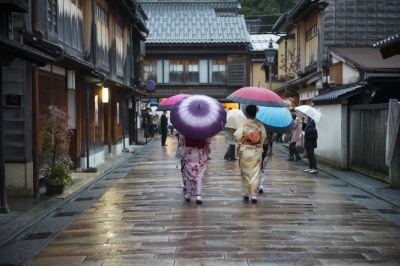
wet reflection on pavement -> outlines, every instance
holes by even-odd
[[[168,137],[166,148],[160,146],[107,192],[33,259],[26,265],[67,264],[110,265],[244,265],[364,265],[370,263],[378,265],[400,265],[400,228],[360,205],[352,199],[340,193],[331,187],[274,155],[270,156],[263,194],[259,194],[256,205],[242,198],[240,174],[237,161],[227,161],[222,159],[227,147],[223,135],[218,135],[213,139],[211,156],[203,187],[203,205],[196,205],[196,201],[186,202],[180,184],[180,170],[176,168],[177,162],[175,158],[176,140]]]

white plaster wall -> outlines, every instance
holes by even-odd
[[[104,151],[102,151],[93,155],[93,154],[89,156],[89,167],[94,167],[105,162],[105,156]],[[87,167],[87,163],[86,156],[83,158],[81,158],[80,163],[82,169],[86,169]]]
[[[18,195],[33,195],[33,162],[28,162],[26,163],[5,163],[5,169],[6,183],[7,193],[9,196]]]
[[[340,166],[341,162],[341,114],[341,104],[334,104],[332,105],[315,106],[317,109],[320,108],[320,110],[327,118],[329,122],[329,130],[327,131],[317,126],[318,134],[318,146],[315,150],[315,154],[328,159],[337,162]]]
[[[360,76],[359,72],[353,68],[348,65],[344,63],[343,62],[342,73],[342,78],[343,84],[349,84],[357,82],[359,80]]]

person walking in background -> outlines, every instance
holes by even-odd
[[[292,114],[293,121],[294,125],[294,129],[291,132],[292,137],[288,140],[289,144],[289,159],[288,157],[287,161],[294,161],[294,156],[296,157],[296,161],[300,161],[301,159],[299,153],[296,148],[296,142],[299,141],[298,127],[299,123],[297,119],[295,114]]]
[[[167,114],[167,110],[166,112],[165,110],[161,116],[161,121],[160,125],[162,134],[161,140],[162,146],[169,146],[166,143],[167,136],[168,132],[168,119],[166,115]]]
[[[255,119],[257,107],[253,105],[249,105],[245,108],[247,120],[241,124],[235,132],[234,135],[238,143],[237,153],[239,157],[239,166],[241,171],[242,185],[244,193],[242,195],[244,199],[249,199],[250,195],[252,202],[257,202],[257,196],[258,186],[261,175],[262,152],[263,152],[262,144],[267,135],[263,124]]]
[[[208,156],[211,152],[210,146],[211,138],[203,139],[196,139],[190,138],[180,134],[179,139],[181,147],[182,154],[181,159],[184,163],[184,175],[186,187],[186,191],[185,200],[190,201],[191,197],[196,196],[196,204],[202,204],[202,185],[205,171],[207,170]]]
[[[307,118],[306,116],[307,121],[303,126],[304,135],[306,143],[307,154],[309,163],[309,168],[303,171],[307,172],[312,173],[318,173],[317,166],[314,151],[314,150],[317,146],[318,133],[315,127],[315,123],[312,119],[307,116]]]
[[[235,138],[233,134],[234,133],[236,129],[229,128],[225,128],[225,143],[229,145],[228,149],[224,156],[224,159],[227,160],[238,160],[236,159],[235,148]]]
[[[267,133],[268,141],[268,146],[269,144],[268,151],[268,155],[273,155],[272,150],[273,143],[274,137],[274,133],[270,132]]]
[[[146,138],[151,138],[151,132],[153,124],[152,117],[150,113],[151,112],[151,108],[149,107],[147,107],[145,112],[144,113],[144,118],[143,116],[144,121],[145,137]]]
[[[263,193],[263,183],[265,178],[268,159],[268,143],[267,145],[268,140],[267,137],[262,146],[263,150],[262,155],[261,174],[261,175],[258,186],[258,191],[259,193]]]

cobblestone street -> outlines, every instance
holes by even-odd
[[[149,148],[131,158],[68,203],[25,232],[3,248],[1,263],[13,264],[17,261],[4,261],[4,252],[16,253],[29,248],[33,258],[25,265],[160,265],[164,266],[201,265],[400,265],[400,227],[388,221],[375,211],[362,206],[354,198],[370,197],[377,209],[396,209],[392,205],[358,191],[351,191],[352,198],[334,188],[355,189],[321,171],[316,176],[301,171],[307,167],[305,162],[294,163],[285,161],[287,154],[275,149],[269,161],[263,194],[259,194],[258,202],[254,204],[242,198],[240,175],[237,161],[227,161],[222,159],[226,149],[223,135],[219,134],[213,139],[211,156],[203,188],[203,205],[196,204],[195,200],[186,203],[180,184],[181,178],[175,157],[176,140],[170,136],[167,141],[168,147],[161,147],[158,140],[150,144]]]

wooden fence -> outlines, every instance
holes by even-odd
[[[349,168],[356,171],[383,181],[389,182],[389,168],[385,163],[385,153],[386,135],[387,129],[386,125],[388,117],[388,104],[375,104],[371,105],[355,105],[349,106],[348,145],[349,145],[348,164]]]

